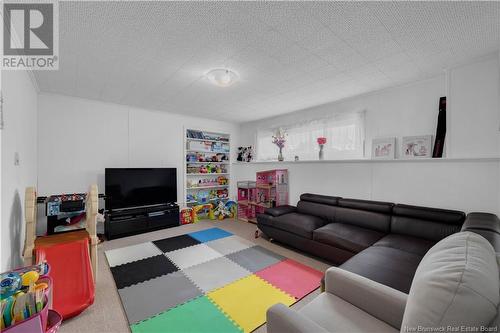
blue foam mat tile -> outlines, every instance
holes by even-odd
[[[212,229],[208,229],[196,232],[190,233],[188,235],[193,238],[203,243],[222,238],[232,236],[233,234],[224,230],[217,228],[210,228]]]

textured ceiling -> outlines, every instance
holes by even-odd
[[[41,91],[57,93],[159,110],[238,122],[254,120],[294,111],[355,95],[440,74],[443,69],[498,50],[500,43],[500,2],[178,2],[60,2],[60,71],[40,71],[35,74]],[[228,88],[212,86],[203,75],[209,69],[222,66],[228,67],[240,73],[241,81]]]

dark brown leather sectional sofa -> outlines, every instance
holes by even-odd
[[[496,248],[500,248],[500,222],[494,214],[477,213],[469,214],[468,221],[463,225],[466,218],[465,213],[458,211],[414,206],[384,202],[361,200],[311,194],[302,194],[297,206],[283,206],[267,209],[265,213],[257,216],[258,228],[269,237],[303,251],[328,260],[346,270],[356,273],[404,292],[408,293],[416,268],[427,251],[440,240],[464,228],[484,235]]]

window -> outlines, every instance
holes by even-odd
[[[300,160],[317,160],[319,153],[319,147],[317,143],[317,137],[327,137],[327,142],[324,148],[324,158],[328,160],[356,158],[360,158],[364,157],[365,121],[365,112],[357,112],[353,113],[342,113],[326,118],[307,121],[292,125],[286,126],[281,126],[287,133],[287,139],[283,153],[285,160],[294,160],[295,156],[298,156]],[[257,160],[265,161],[268,160],[276,160],[279,149],[272,142],[272,136],[278,126],[268,129],[258,130],[256,140]]]

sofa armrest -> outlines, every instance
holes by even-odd
[[[291,309],[283,304],[279,303],[271,307],[267,311],[267,333],[308,333],[312,332],[319,333],[328,333],[326,330],[311,320],[300,313]]]
[[[326,272],[326,292],[332,293],[373,316],[400,330],[408,295],[402,292],[359,275],[336,267],[331,267]]]
[[[296,211],[296,207],[288,205],[285,205],[276,207],[272,208],[269,208],[265,209],[265,213],[269,215],[276,217],[294,212]]]

